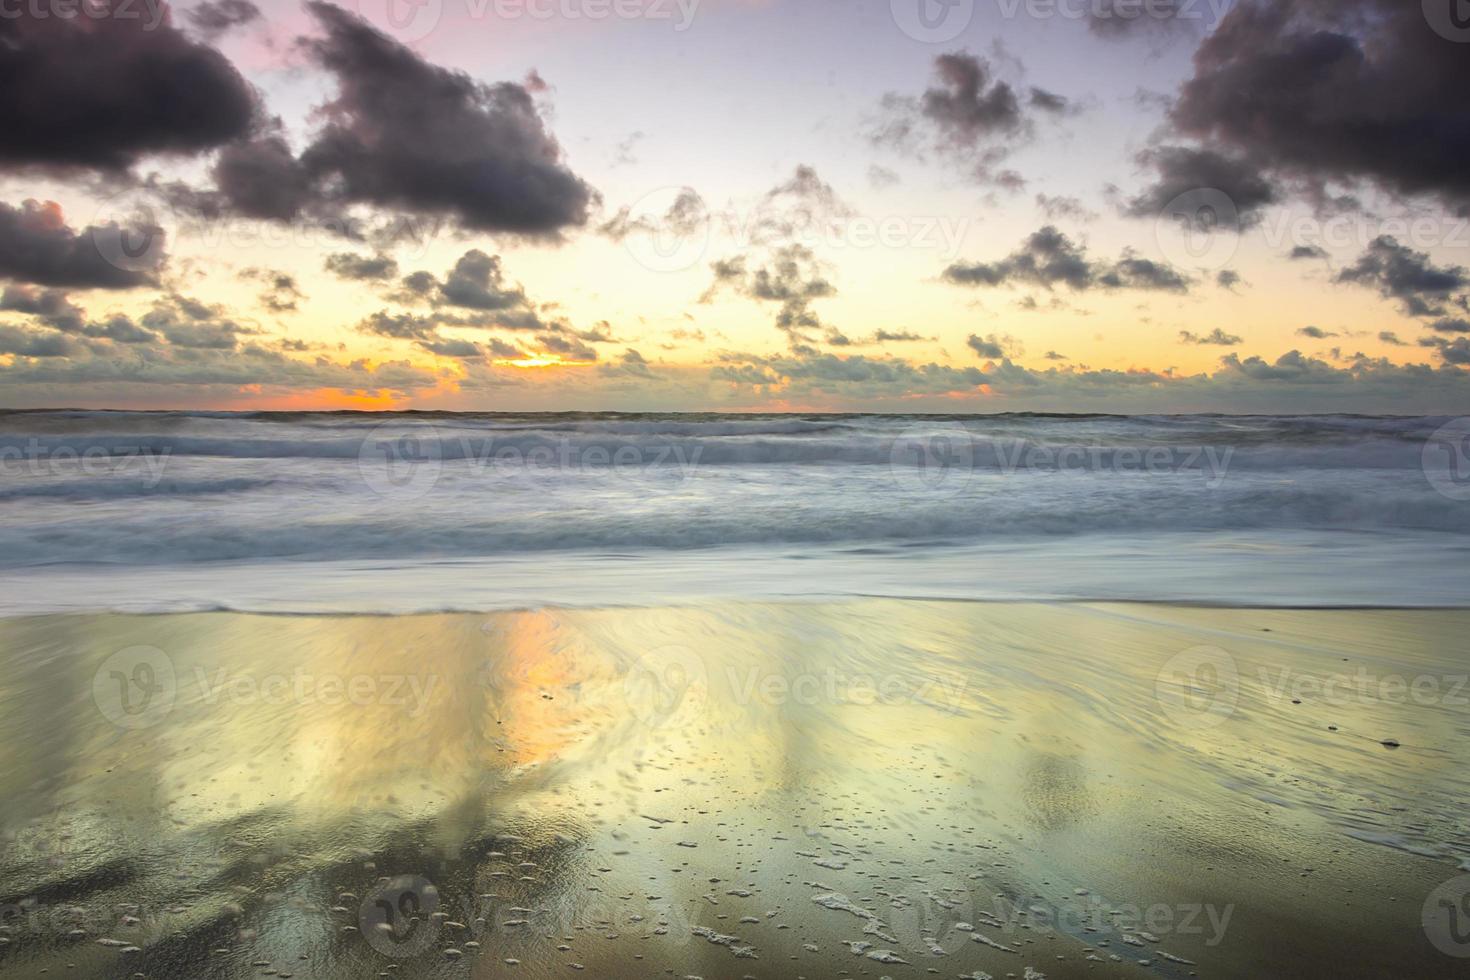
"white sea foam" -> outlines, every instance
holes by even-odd
[[[1460,605],[1466,600],[1470,503],[1441,492],[1425,474],[1425,442],[1445,419],[1364,417],[720,416],[0,412],[0,612],[64,608],[245,608],[364,611],[646,601],[658,597],[882,594],[966,598],[1098,598],[1313,605]]]

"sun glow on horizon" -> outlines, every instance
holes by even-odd
[[[542,354],[513,359],[497,359],[493,363],[498,366],[506,366],[525,369],[534,368],[561,367],[581,367],[590,366],[592,362],[576,361],[568,361],[555,354]]]

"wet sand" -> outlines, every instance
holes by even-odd
[[[1468,611],[1307,611],[869,600],[828,604],[723,603],[674,608],[337,617],[226,614],[55,616],[0,620],[0,975],[183,978],[304,977],[1054,977],[1445,977],[1462,975],[1470,945],[1465,861],[1470,854]]]

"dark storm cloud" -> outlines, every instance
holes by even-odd
[[[1250,162],[1208,150],[1171,145],[1152,148],[1139,154],[1139,162],[1157,173],[1157,181],[1127,203],[1126,212],[1133,217],[1157,218],[1167,215],[1172,204],[1184,195],[1204,189],[1211,189],[1224,193],[1236,215],[1215,215],[1217,220],[1228,222],[1237,218],[1240,226],[1249,226],[1259,219],[1262,209],[1278,200],[1277,192]]]
[[[1352,283],[1376,288],[1383,297],[1398,300],[1407,314],[1418,317],[1441,316],[1446,313],[1448,303],[1464,307],[1466,303],[1465,290],[1470,287],[1470,277],[1463,266],[1436,266],[1428,255],[1401,244],[1391,236],[1380,236],[1372,241],[1355,263],[1338,274],[1337,282]]]
[[[1053,226],[1046,226],[1031,234],[1017,251],[1000,260],[987,263],[954,263],[944,271],[943,278],[953,284],[991,287],[1015,283],[1043,286],[1049,290],[1062,283],[1077,292],[1095,288],[1187,292],[1191,281],[1170,267],[1142,258],[1127,250],[1114,263],[1097,263],[1088,258],[1087,251]]]
[[[269,220],[290,221],[304,211],[322,209],[312,176],[295,157],[285,139],[280,134],[268,133],[228,146],[222,150],[212,171],[220,201],[207,199],[202,211],[219,210],[226,206],[243,216]],[[187,203],[176,198],[174,203]]]
[[[350,281],[381,281],[394,278],[398,272],[398,263],[390,257],[382,255],[365,256],[345,252],[331,254],[324,260],[324,268],[338,277]]]
[[[562,148],[546,129],[531,92],[512,82],[484,86],[467,75],[433,65],[339,7],[315,1],[306,5],[322,29],[321,36],[302,41],[308,57],[337,80],[337,96],[318,110],[325,122],[298,158],[277,136],[241,143],[223,153],[215,170],[220,192],[244,215],[284,220],[301,214],[334,215],[345,205],[362,204],[411,215],[450,217],[467,229],[547,237],[586,222],[594,192],[562,163]]]
[[[1470,321],[1463,318],[1445,318],[1430,324],[1430,329],[1437,333],[1460,334],[1470,334]]]
[[[249,0],[203,0],[187,11],[187,19],[200,33],[212,39],[225,33],[233,28],[262,20],[261,10]]]
[[[1188,331],[1180,331],[1179,338],[1181,343],[1196,345],[1221,346],[1234,346],[1242,343],[1242,337],[1225,333],[1222,329],[1216,328],[1208,334],[1198,335]]]
[[[100,5],[71,17],[58,16],[34,4],[17,4],[0,19],[0,91],[5,92],[5,109],[0,131],[0,167],[33,167],[45,170],[79,168],[122,172],[146,154],[198,154],[248,134],[256,115],[256,99],[249,85],[221,53],[186,36],[166,19],[167,6],[93,0],[111,12],[99,17]]]
[[[0,278],[47,286],[105,289],[126,289],[154,282],[152,266],[162,261],[162,252],[148,256],[150,269],[124,268],[134,263],[109,261],[113,245],[131,240],[142,242],[162,242],[163,231],[156,227],[88,226],[77,232],[67,225],[59,204],[26,200],[18,209],[0,201]],[[0,120],[0,133],[5,129]]]
[[[1422,4],[1403,0],[1239,0],[1195,53],[1195,74],[1183,86],[1169,118],[1179,132],[1235,152],[1281,174],[1315,183],[1369,181],[1395,194],[1432,194],[1461,209],[1470,207],[1470,169],[1463,164],[1470,152],[1470,104],[1461,95],[1470,89],[1470,61],[1465,48],[1433,30]]]

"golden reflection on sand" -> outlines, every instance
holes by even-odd
[[[150,976],[254,976],[256,959],[310,964],[296,975],[360,977],[398,963],[401,976],[493,974],[511,957],[531,976],[564,975],[574,961],[597,975],[787,976],[867,969],[894,976],[1040,971],[1053,976],[1262,975],[1287,969],[1304,976],[1438,975],[1448,963],[1420,922],[1420,905],[1469,853],[1465,667],[1457,653],[1470,613],[1216,610],[1171,607],[1010,605],[877,600],[826,605],[725,604],[670,608],[370,617],[228,615],[53,617],[0,621],[0,726],[10,749],[0,770],[0,891],[6,912],[0,967],[111,970],[121,955]],[[388,886],[405,908],[444,903],[442,919],[371,920]],[[1131,920],[1129,910],[1153,910],[1154,930]],[[1373,939],[1348,955],[1346,937]]]

